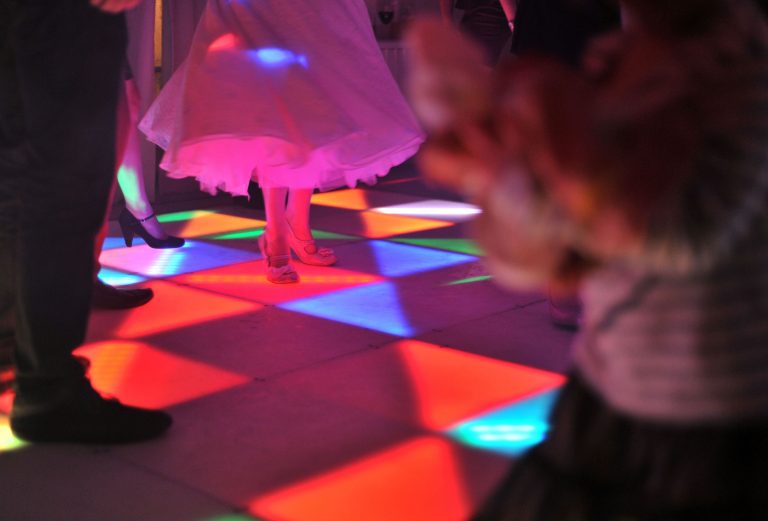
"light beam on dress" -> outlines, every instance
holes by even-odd
[[[267,68],[275,69],[280,68],[286,68],[294,65],[298,65],[306,69],[310,66],[306,55],[300,54],[281,48],[261,48],[245,51],[251,60]]]

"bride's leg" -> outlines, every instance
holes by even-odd
[[[288,236],[289,245],[303,263],[322,266],[329,266],[336,263],[337,259],[333,251],[328,248],[319,248],[315,243],[312,236],[310,224],[310,209],[312,189],[291,189],[288,195],[288,202],[285,216]]]
[[[312,238],[310,223],[310,212],[312,189],[291,189],[288,194],[288,201],[285,216],[287,222],[296,237],[302,240],[311,240]]]
[[[266,230],[266,237],[270,256],[289,255],[289,247],[286,236],[287,232],[286,223],[286,198],[289,191],[285,188],[264,188],[263,193],[267,225]]]

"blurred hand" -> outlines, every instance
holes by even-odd
[[[428,131],[437,133],[460,126],[463,122],[479,118],[489,111],[491,70],[484,65],[481,51],[454,28],[448,26],[435,19],[421,19],[412,24],[406,37],[411,54],[410,58],[411,72],[408,78],[407,90],[419,118]]]
[[[105,12],[112,13],[119,13],[134,8],[140,4],[143,0],[90,0],[91,5]]]

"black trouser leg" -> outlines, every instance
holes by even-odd
[[[91,7],[87,0],[51,0],[28,2],[0,0],[4,26],[0,42],[0,143],[0,233],[4,233],[12,251],[2,253],[3,258],[10,257],[10,269],[1,271],[0,304],[11,298],[15,304],[16,344],[15,358],[19,391],[50,386],[51,382],[79,381],[83,378],[82,370],[70,355],[83,341],[88,319],[93,278],[94,239],[104,216],[115,165],[116,102],[126,43],[124,17],[105,14]]]
[[[12,255],[13,249],[8,237],[6,235],[5,240],[0,235],[0,372],[9,368],[12,364],[13,353],[16,347],[15,334],[15,323],[13,293],[8,283],[13,280],[12,268],[14,263]]]

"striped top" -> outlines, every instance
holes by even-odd
[[[586,319],[575,353],[576,364],[583,376],[613,407],[635,417],[668,422],[715,422],[768,417],[768,170],[768,28],[750,1],[732,0],[727,2],[729,14],[708,36],[682,43],[671,58],[684,81],[674,103],[686,107],[699,138],[688,159],[693,172],[662,197],[649,214],[643,237],[633,248],[613,248],[592,235],[582,238],[582,250],[602,260],[601,267],[586,279],[583,291]]]

